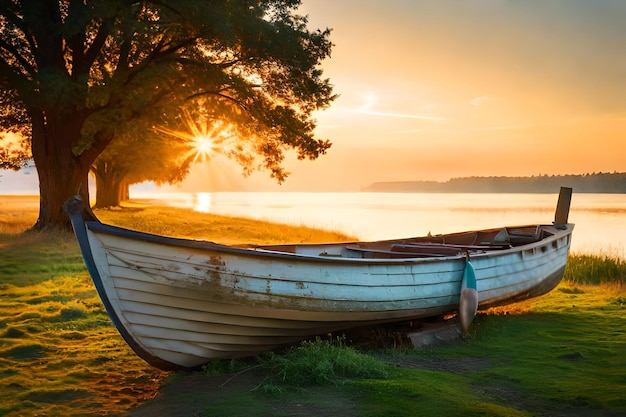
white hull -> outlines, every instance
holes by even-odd
[[[556,286],[564,273],[573,228],[572,224],[535,226],[541,240],[497,250],[463,249],[437,257],[409,254],[386,257],[393,243],[406,243],[411,240],[348,244],[268,246],[250,249],[235,248],[204,242],[175,239],[135,232],[97,223],[73,223],[86,263],[110,317],[124,338],[139,355],[153,365],[164,369],[199,366],[213,359],[252,355],[298,341],[311,336],[358,326],[437,316],[458,310],[462,277],[468,253],[475,272],[479,306],[483,308],[507,303],[544,294]]]

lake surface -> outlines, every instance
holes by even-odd
[[[425,235],[504,226],[553,222],[558,194],[481,194],[361,193],[229,192],[203,193],[171,193],[137,192],[132,194],[132,198],[142,198],[157,199],[168,205],[193,209],[202,212],[231,216],[244,217],[333,230],[351,235],[361,240],[376,240]],[[626,246],[626,194],[579,194],[573,193],[569,221],[576,224],[573,236],[572,251],[580,253],[599,253],[623,257]]]

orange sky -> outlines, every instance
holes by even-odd
[[[219,181],[213,171],[229,171],[222,164],[219,170],[203,166],[186,184],[211,184],[220,189],[236,188],[296,191],[357,191],[375,181],[444,180],[458,176],[519,176],[626,171],[626,2],[603,0],[456,1],[452,0],[304,0],[301,11],[309,15],[310,27],[334,29],[331,37],[335,45],[331,59],[324,64],[325,75],[331,79],[339,96],[330,109],[318,114],[318,136],[334,142],[328,154],[313,162],[290,161],[287,166],[292,173],[283,186],[275,186],[262,172],[243,182],[235,169]]]
[[[340,95],[331,108],[318,114],[318,135],[334,143],[328,154],[313,162],[288,160],[289,179],[279,188],[264,172],[242,180],[240,168],[216,159],[211,166],[199,166],[182,187],[172,187],[180,191],[201,191],[208,187],[222,190],[355,191],[376,181],[445,180],[455,176],[528,175],[626,171],[626,2],[618,0],[529,0],[525,1],[483,0],[465,1],[447,0],[304,0],[301,12],[309,15],[310,28],[332,28],[333,54],[323,67]]]
[[[626,54],[626,3],[619,1],[536,0],[532,1],[419,1],[305,0],[303,10],[309,15],[311,27],[331,27],[335,46],[332,57],[324,66],[340,96],[330,109],[318,115],[319,135],[330,139],[334,144],[327,155],[312,163],[297,163],[290,166],[293,173],[282,188],[327,186],[334,188],[365,186],[374,181],[407,180],[445,180],[455,176],[478,175],[525,175],[626,171]]]

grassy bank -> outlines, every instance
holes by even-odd
[[[623,261],[609,257],[572,254],[566,273],[566,281],[547,296],[479,314],[465,342],[415,351],[387,334],[376,349],[346,353],[341,349],[351,349],[351,341],[342,339],[338,350],[314,343],[298,351],[259,361],[226,361],[215,364],[205,372],[164,373],[148,366],[129,349],[108,320],[83,264],[73,235],[19,234],[36,220],[37,206],[19,196],[10,202],[2,197],[0,211],[0,416],[45,415],[109,415],[158,416],[166,415],[297,416],[336,415],[349,416],[480,415],[484,416],[581,415],[609,416],[626,414],[626,379],[626,297]],[[206,239],[230,244],[328,241],[348,239],[336,233],[193,213],[187,210],[149,206],[137,201],[122,210],[97,211],[97,215],[104,221],[149,232]],[[358,364],[359,371],[373,369],[377,372],[337,373],[345,361]],[[332,346],[339,340],[333,335]]]

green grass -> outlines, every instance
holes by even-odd
[[[422,360],[437,360],[451,363],[478,360],[482,365],[465,374],[466,381],[474,390],[496,394],[500,400],[513,399],[530,411],[571,409],[588,415],[619,414],[626,411],[626,398],[622,398],[626,388],[626,356],[626,308],[615,301],[623,296],[611,286],[583,286],[572,292],[571,284],[564,283],[549,295],[512,307],[518,314],[507,314],[506,307],[478,317],[469,340],[462,344],[415,353]]]
[[[526,412],[517,409],[515,404],[508,404],[503,401],[495,401],[493,397],[484,395],[469,384],[467,377],[444,371],[420,370],[400,368],[393,370],[388,380],[371,380],[355,382],[355,386],[360,390],[362,399],[358,415],[365,417],[407,416],[457,416],[461,415],[474,416],[529,416]]]
[[[281,354],[270,352],[262,357],[260,366],[268,375],[257,388],[270,392],[281,392],[286,388],[300,387],[314,385],[339,385],[351,380],[386,378],[388,373],[386,364],[370,356],[365,355],[346,345],[339,339],[340,344],[336,341],[317,338],[311,341],[305,341],[300,345],[292,348]]]
[[[27,286],[39,284],[59,276],[73,276],[85,271],[84,263],[78,249],[75,237],[69,233],[53,234],[26,233],[9,240],[9,237],[0,235],[0,246],[2,253],[0,260],[0,275],[2,279],[0,285],[9,284],[19,286]]]

